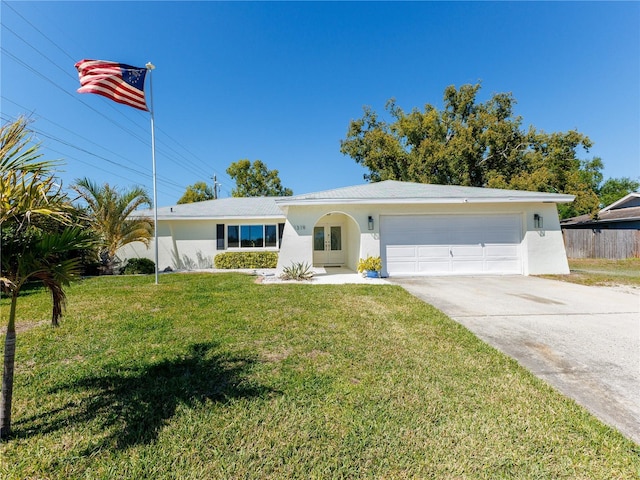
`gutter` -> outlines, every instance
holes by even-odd
[[[449,198],[434,198],[422,199],[413,197],[411,198],[390,198],[368,199],[356,198],[334,199],[303,199],[291,200],[283,199],[274,200],[279,207],[290,206],[319,205],[342,205],[347,204],[352,205],[357,204],[370,205],[393,204],[455,204],[474,203],[478,204],[497,203],[569,203],[574,201],[575,196],[571,195],[558,195],[544,198],[527,196],[523,197],[508,197],[504,198],[486,197],[467,198],[463,197]]]

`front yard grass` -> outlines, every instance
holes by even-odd
[[[640,287],[640,258],[630,258],[621,260],[599,259],[569,259],[570,275],[545,275],[544,277],[586,285],[599,286],[605,286],[624,285],[634,287]]]
[[[14,438],[1,445],[0,477],[10,479],[124,478],[132,479],[335,478],[639,478],[640,447],[613,430],[438,311],[395,286],[278,284],[258,286],[250,275],[226,274],[163,275],[159,286],[148,276],[87,279],[69,288],[68,311],[57,330],[39,323],[50,315],[48,294],[34,290],[19,300],[20,325],[14,398]],[[1,314],[6,322],[7,300],[3,299]]]

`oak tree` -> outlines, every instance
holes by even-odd
[[[236,181],[236,188],[232,190],[232,197],[284,196],[291,196],[293,193],[291,189],[283,187],[280,179],[278,175],[278,170],[269,170],[266,165],[261,160],[256,160],[252,163],[247,159],[243,159],[231,164],[226,171],[229,176]]]
[[[187,186],[186,190],[182,197],[177,201],[177,204],[181,204],[192,203],[209,200],[215,199],[215,193],[212,187],[201,181],[202,182],[196,182],[195,184]]]
[[[407,113],[391,98],[385,108],[392,121],[385,121],[369,107],[365,107],[363,117],[350,122],[346,137],[341,142],[341,151],[369,170],[364,179],[375,181],[390,179],[426,183],[540,191],[573,194],[577,200],[570,205],[560,205],[560,214],[564,217],[595,211],[599,202],[593,183],[602,167],[600,159],[590,161],[579,158],[579,152],[587,152],[592,145],[590,138],[575,130],[548,133],[533,127],[524,128],[522,118],[514,113],[515,99],[511,93],[497,93],[485,102],[478,101],[477,96],[481,86],[475,85],[450,86],[445,89],[442,110],[428,103],[423,110],[416,108]]]

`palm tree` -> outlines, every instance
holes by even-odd
[[[2,239],[3,244],[2,269],[3,273],[2,291],[11,297],[11,303],[5,343],[3,376],[0,403],[0,439],[8,437],[11,429],[11,410],[13,394],[13,381],[15,360],[16,332],[15,328],[17,299],[22,288],[28,281],[39,281],[50,291],[53,305],[51,321],[53,326],[57,326],[64,307],[66,298],[64,289],[80,271],[81,263],[79,258],[68,257],[73,251],[86,247],[90,240],[90,233],[78,227],[66,227],[60,231],[46,232],[33,225],[27,227],[17,226],[4,228]]]
[[[40,161],[39,144],[32,143],[32,136],[28,128],[28,120],[24,117],[19,117],[16,121],[3,125],[0,129],[0,225],[10,222],[20,222],[34,215],[44,215],[56,217],[61,220],[67,219],[72,207],[66,198],[60,186],[50,172],[57,164],[56,161]]]
[[[118,249],[130,243],[138,241],[142,242],[148,247],[153,234],[153,220],[148,217],[141,217],[129,218],[132,213],[141,206],[145,205],[151,207],[152,203],[148,193],[140,187],[135,187],[122,193],[117,189],[106,184],[100,186],[86,178],[77,181],[72,187],[87,204],[87,214],[91,220],[92,226],[100,238],[99,255],[105,274],[112,274],[117,259],[116,254]]]
[[[21,117],[14,122],[2,126],[0,131],[0,244],[3,248],[0,252],[0,290],[12,298],[5,340],[4,363],[0,401],[0,439],[8,437],[11,429],[11,413],[16,341],[16,313],[17,299],[21,289],[28,280],[40,280],[51,293],[53,302],[52,323],[56,327],[63,309],[65,297],[63,287],[67,285],[79,268],[79,261],[68,256],[70,251],[86,246],[88,235],[76,227],[67,227],[50,232],[35,225],[37,218],[51,218],[68,223],[73,208],[50,171],[57,162],[40,161],[39,146],[32,143],[25,118]]]

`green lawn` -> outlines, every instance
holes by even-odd
[[[640,258],[630,258],[621,260],[597,259],[569,259],[570,275],[547,275],[544,277],[586,285],[602,286],[623,285],[635,287],[640,287]]]
[[[251,277],[238,274],[161,275],[161,285],[153,285],[153,277],[120,277],[89,279],[70,288],[67,314],[57,330],[40,323],[49,317],[49,295],[35,290],[21,298],[14,413],[14,439],[1,445],[0,478],[14,479],[39,478],[221,479],[236,478],[639,478],[640,447],[603,424],[439,312],[395,286],[282,284],[257,286]],[[7,300],[2,300],[2,316],[6,322]]]

